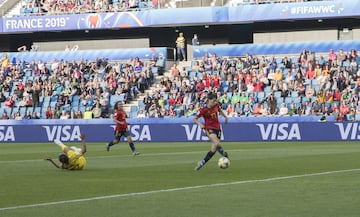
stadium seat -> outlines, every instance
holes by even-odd
[[[281,92],[279,91],[275,91],[274,94],[274,95],[278,100],[281,96]]]
[[[27,77],[31,77],[32,75],[32,70],[25,70],[25,76]]]
[[[291,92],[290,96],[295,98],[299,97],[298,92],[296,91],[291,91]]]
[[[140,1],[138,5],[140,9],[148,8],[148,6],[147,2]]]
[[[50,104],[50,101],[51,97],[50,96],[46,96],[43,98],[42,107],[46,109]]]
[[[158,69],[158,67],[151,67],[151,71],[154,76],[157,76],[159,74]]]
[[[130,118],[136,118],[137,116],[137,112],[130,112]]]
[[[33,112],[37,112],[39,116],[41,112],[41,107],[35,107],[35,110],[34,108]]]
[[[190,70],[188,78],[189,77],[190,78],[195,77],[196,79],[197,75],[197,72],[191,71]],[[223,83],[225,83],[224,81]]]
[[[21,107],[16,111],[19,111],[22,117],[24,117],[26,113],[27,109],[27,107]]]
[[[32,9],[32,13],[36,13],[35,14],[39,13],[39,7],[33,7]]]
[[[348,60],[343,62],[343,67],[344,67],[348,70],[349,70],[350,64],[350,62]]]
[[[121,101],[123,101],[124,103],[125,98],[125,94],[121,93],[123,94],[117,95],[111,95],[110,98],[110,106],[112,107],[114,106],[116,102]]]
[[[71,100],[71,104],[72,106],[76,106],[76,108],[79,104],[80,101],[79,98],[80,100],[79,95],[74,95]]]
[[[138,106],[131,106],[130,108],[130,112],[136,112],[137,114],[138,110]]]

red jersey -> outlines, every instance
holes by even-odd
[[[212,129],[221,130],[219,119],[218,115],[221,108],[219,103],[216,103],[215,107],[209,108],[206,106],[201,108],[199,112],[196,116],[196,118],[204,117],[204,129]]]
[[[124,122],[124,124],[118,124],[117,122],[115,130],[118,131],[126,131],[128,129],[128,125],[126,121],[126,116],[127,116],[125,111],[123,110],[116,110],[114,114],[114,118],[118,121]]]

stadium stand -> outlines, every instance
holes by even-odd
[[[128,104],[128,114],[132,119],[145,112],[145,117],[177,117],[194,114],[204,104],[207,92],[217,92],[224,109],[229,116],[288,115],[332,115],[350,117],[353,110],[358,118],[360,114],[359,101],[360,70],[360,59],[356,49],[360,48],[358,42],[334,41],[330,42],[313,42],[270,44],[239,44],[220,46],[200,46],[193,54],[194,60],[186,62],[179,62],[176,70],[170,69],[164,74],[166,48],[129,49],[139,51],[141,56],[122,50],[79,50],[68,52],[34,52],[2,53],[2,91],[6,97],[14,99],[14,105],[8,107],[5,100],[1,105],[0,115],[6,112],[12,119],[18,112],[23,118],[28,111],[39,113],[41,118],[46,118],[48,107],[54,112],[51,118],[60,118],[61,111],[78,111],[83,113],[99,103],[103,111],[101,117],[108,118],[112,108],[117,101],[123,101]],[[89,5],[80,4],[82,1],[65,5],[61,2],[53,5],[25,2],[20,11],[21,15],[26,16],[37,14],[52,15],[70,13],[111,12],[143,10],[167,7],[195,7],[224,5],[228,6],[281,3],[302,2],[293,0],[284,1],[258,0],[204,1],[113,1],[109,4],[102,5],[98,0]],[[32,88],[36,84],[40,85],[39,93],[40,107],[29,104],[21,105],[22,100],[28,95],[34,98],[37,90]],[[20,89],[19,84],[30,90]]]
[[[306,50],[306,57],[300,57],[301,50],[296,54],[291,44],[281,46],[289,51],[282,49],[283,54],[272,55],[271,51],[276,53],[276,49],[258,49],[259,45],[237,45],[241,48],[245,46],[250,50],[258,51],[263,57],[247,53],[243,56],[225,55],[218,57],[216,53],[208,53],[191,61],[180,63],[177,72],[170,71],[160,76],[151,64],[156,64],[157,59],[150,60],[137,58],[120,60],[113,57],[108,58],[106,53],[97,51],[77,51],[92,60],[80,59],[74,60],[68,54],[65,59],[56,60],[65,52],[35,52],[3,54],[3,62],[7,57],[13,64],[3,71],[15,76],[6,76],[9,80],[3,82],[10,86],[9,91],[3,91],[8,99],[11,95],[15,102],[14,107],[1,106],[0,115],[5,112],[13,119],[18,111],[24,117],[27,111],[38,113],[42,119],[46,117],[46,111],[49,106],[55,111],[55,117],[59,118],[62,110],[68,111],[72,110],[84,112],[88,109],[92,109],[98,101],[104,111],[110,111],[116,101],[123,101],[129,104],[128,115],[132,118],[136,118],[140,110],[145,113],[145,117],[162,117],[183,116],[187,114],[194,114],[199,107],[204,103],[205,93],[212,91],[218,92],[220,100],[229,116],[279,115],[280,108],[284,105],[288,110],[283,115],[325,115],[325,106],[330,111],[327,115],[333,115],[340,111],[346,115],[350,114],[351,109],[356,110],[358,119],[360,112],[358,98],[360,75],[359,69],[360,59],[355,50],[350,48],[356,44],[352,43],[347,46],[342,45],[345,49],[345,57],[340,57],[340,50],[336,54],[336,59],[330,60],[331,53],[324,53],[330,43],[325,42],[323,47],[315,43],[306,43],[297,46],[302,48],[311,46],[313,50]],[[17,93],[20,84],[31,87],[34,82],[42,85],[40,101],[40,107],[24,106],[19,106],[24,94],[31,95],[32,91]],[[147,95],[139,92],[141,74],[145,76],[146,89],[144,93],[151,93]],[[322,66],[315,72],[309,72],[309,65],[318,65]],[[263,105],[263,110],[258,114],[254,114],[254,110],[257,104]],[[85,54],[96,55],[100,53],[106,58],[96,58]],[[302,95],[311,87],[315,90],[309,95]],[[276,80],[275,71],[281,72],[281,80]],[[289,65],[283,62],[285,55],[290,61]],[[314,108],[317,101],[321,103],[321,108]],[[339,49],[339,44],[331,43],[332,47]],[[196,61],[201,62],[199,67],[193,68]],[[275,96],[275,102],[269,101],[271,95]],[[295,110],[290,112],[291,104],[295,104]],[[337,91],[341,92],[338,98],[333,97]],[[320,56],[324,56],[324,62],[320,63]],[[309,73],[315,73],[314,77],[309,78]],[[326,97],[319,97],[323,90]],[[121,65],[115,65],[115,61],[121,61]],[[108,117],[108,113],[102,113],[104,118]],[[341,110],[337,111],[336,108],[341,106]],[[299,86],[305,86],[302,91]],[[346,103],[342,106],[344,99]],[[64,99],[68,100],[68,105]]]

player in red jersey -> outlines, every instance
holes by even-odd
[[[106,146],[106,150],[109,151],[111,146],[112,146],[119,143],[122,136],[126,137],[133,155],[135,156],[140,154],[137,152],[131,137],[130,132],[128,128],[128,124],[126,120],[127,116],[126,112],[124,111],[122,106],[122,102],[120,102],[120,101],[115,104],[114,108],[114,112],[113,119],[116,124],[115,130],[114,134],[115,136],[114,140],[110,141]]]
[[[222,111],[220,103],[217,100],[217,96],[213,93],[209,93],[207,96],[207,105],[200,109],[199,113],[194,117],[194,122],[200,127],[205,130],[207,135],[212,142],[211,149],[204,158],[203,160],[199,161],[194,170],[198,170],[205,165],[207,161],[209,161],[216,152],[217,151],[223,156],[228,157],[228,154],[222,148],[220,144],[221,132],[221,126],[219,120],[219,113],[225,118],[225,124],[228,120],[227,117],[223,111]],[[201,118],[202,116],[204,120],[204,125],[197,119]]]

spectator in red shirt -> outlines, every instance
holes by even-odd
[[[264,90],[264,83],[262,82],[258,79],[256,79],[255,83],[253,83],[254,88],[253,91],[256,92],[263,92]]]
[[[341,122],[347,120],[346,115],[341,112],[340,111],[336,118],[337,123],[338,122]]]
[[[211,78],[210,74],[206,73],[206,75],[203,79],[203,81],[205,84],[205,88],[208,89],[211,87]]]
[[[306,78],[310,80],[312,80],[316,78],[316,74],[314,69],[313,68],[312,64],[310,64],[309,63],[308,68],[306,72]]]
[[[9,96],[5,101],[4,104],[5,106],[10,108],[14,107],[15,102],[12,97],[13,96]]]
[[[175,105],[177,106],[181,106],[183,103],[183,97],[180,92],[178,92],[175,98]]]
[[[221,79],[219,75],[216,73],[212,76],[212,80],[213,86],[214,88],[219,89],[220,87],[220,79]]]
[[[328,55],[328,59],[332,61],[336,60],[337,56],[337,55],[333,49],[330,49],[330,51]]]
[[[169,106],[174,106],[175,104],[175,99],[172,94],[170,94],[168,100],[167,101]]]
[[[25,86],[22,82],[22,80],[19,80],[19,83],[17,85],[18,90],[23,91],[24,91]]]
[[[339,108],[340,113],[341,113],[345,115],[349,114],[350,110],[349,106],[346,104],[346,101],[342,101],[342,103]]]
[[[337,88],[334,93],[333,96],[333,101],[339,102],[341,100],[342,94],[338,88]]]
[[[177,65],[175,62],[170,70],[171,71],[171,75],[174,77],[172,78],[179,76],[180,76],[180,71],[177,67]]]
[[[196,89],[198,93],[202,93],[204,91],[205,87],[205,85],[199,77],[196,83]]]

